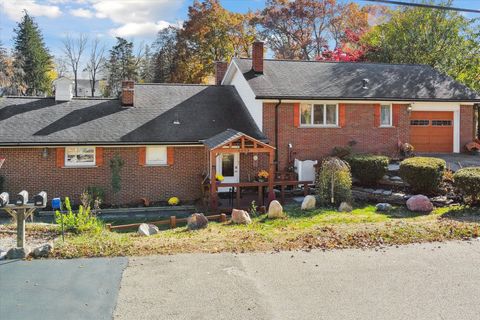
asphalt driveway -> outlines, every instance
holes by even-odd
[[[374,250],[349,250],[244,254],[194,254],[106,259],[54,260],[31,261],[0,262],[0,319],[162,319],[333,319],[337,320],[362,319],[425,319],[480,319],[480,267],[480,240],[466,242],[456,242],[413,245]]]
[[[111,319],[116,302],[123,271],[127,264],[127,258],[116,258],[114,259],[86,259],[64,260],[42,260],[28,261],[12,260],[0,261],[0,319],[4,320],[35,319],[49,320],[62,319],[66,320],[71,319]]]

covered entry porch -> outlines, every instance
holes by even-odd
[[[211,211],[216,211],[234,207],[244,209],[250,206],[251,201],[255,201],[258,206],[267,205],[276,198],[275,190],[277,190],[280,202],[285,202],[286,189],[302,185],[305,194],[309,194],[309,186],[314,181],[298,181],[294,173],[275,172],[275,148],[265,143],[236,130],[229,129],[225,131],[204,141],[209,156],[209,168],[208,179],[204,184],[204,190],[208,192],[207,202]],[[268,177],[263,179],[258,177],[258,171],[268,172]],[[217,174],[223,175],[224,181],[216,181]],[[222,202],[218,201],[220,192],[223,196]],[[248,162],[253,160],[255,166]]]

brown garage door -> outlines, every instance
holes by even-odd
[[[414,147],[416,152],[453,152],[453,112],[445,112],[415,111],[411,113],[410,122],[410,142]]]

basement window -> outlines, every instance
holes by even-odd
[[[302,104],[300,108],[300,112],[301,116],[300,122],[302,126],[326,126],[324,127],[333,126],[338,126],[338,104]]]
[[[96,162],[96,153],[95,147],[66,147],[65,150],[65,167],[78,167],[95,166]]]
[[[163,146],[148,146],[146,149],[146,165],[167,165],[167,148]]]

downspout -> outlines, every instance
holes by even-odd
[[[278,145],[278,133],[279,128],[278,123],[278,109],[282,102],[282,101],[280,98],[275,106],[275,164],[276,172],[278,172],[279,168],[279,164]]]

